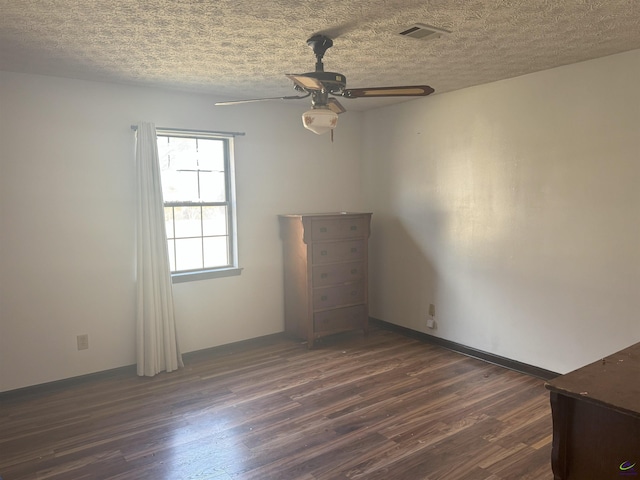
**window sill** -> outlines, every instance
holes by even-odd
[[[234,267],[229,268],[210,270],[191,272],[180,272],[171,274],[172,283],[181,283],[217,278],[233,276],[237,276],[241,274],[242,268]]]

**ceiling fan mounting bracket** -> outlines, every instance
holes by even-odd
[[[316,71],[323,71],[323,64],[322,60],[325,53],[327,49],[333,46],[333,42],[332,39],[324,35],[315,35],[310,38],[307,41],[308,46],[312,49],[316,57]]]

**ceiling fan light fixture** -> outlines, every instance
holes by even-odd
[[[334,129],[336,127],[338,119],[338,114],[325,106],[313,108],[303,113],[302,118],[303,126],[307,129],[319,135]]]

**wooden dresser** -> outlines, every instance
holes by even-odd
[[[309,349],[313,347],[315,341],[322,337],[344,331],[362,329],[366,334],[368,326],[368,240],[370,233],[371,213],[359,213],[340,212],[336,213],[279,215],[280,231],[283,242],[285,313],[285,331],[290,335],[307,340]]]
[[[551,462],[555,480],[590,480],[611,479],[627,477],[640,478],[640,342],[621,351],[548,382],[546,386],[550,393],[553,422],[553,442]]]

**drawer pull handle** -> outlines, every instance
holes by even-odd
[[[326,295],[322,295],[321,297],[321,301],[326,301],[328,297]]]
[[[324,251],[321,251],[321,256],[325,256],[327,255],[327,251],[326,250],[322,250]]]
[[[357,274],[358,270],[355,268],[353,269],[351,269],[350,273],[353,275]]]
[[[351,231],[355,231],[357,230],[357,226],[356,225],[352,225],[350,228]]]
[[[354,248],[351,248],[351,253],[355,253],[357,252],[357,248],[356,247],[352,247]]]
[[[321,227],[320,230],[321,233],[323,233],[327,232],[327,228],[325,227]]]
[[[322,279],[324,279],[328,277],[328,274],[326,273],[322,273],[321,276]]]

